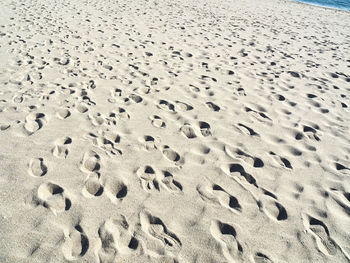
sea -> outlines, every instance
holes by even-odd
[[[349,11],[350,11],[350,0],[296,0],[294,1],[310,4],[327,7],[344,10]]]

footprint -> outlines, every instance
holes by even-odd
[[[238,242],[237,237],[237,233],[234,227],[228,223],[224,223],[218,220],[213,220],[210,227],[210,231],[213,237],[218,241],[221,246],[223,254],[228,261],[230,262],[234,262],[242,255],[243,251],[243,249],[240,243]]]
[[[69,137],[64,137],[59,139],[58,138],[55,142],[55,145],[53,149],[52,148],[52,153],[55,157],[60,158],[66,158],[69,152],[68,144],[69,146],[72,142],[72,139]]]
[[[59,110],[56,114],[58,118],[63,120],[64,119],[68,118],[71,114],[69,110],[67,109],[63,109]]]
[[[261,209],[266,215],[274,220],[281,221],[286,220],[288,219],[288,215],[286,210],[283,205],[278,202],[273,194],[271,196],[269,192],[268,193],[268,194],[265,192],[265,196],[266,195],[269,195],[264,201],[262,203]]]
[[[24,127],[25,133],[30,136],[43,127],[43,125],[47,123],[46,117],[45,114],[41,113],[31,113],[26,117]]]
[[[143,144],[143,146],[146,151],[150,151],[156,149],[157,149],[157,147],[155,143],[156,143],[155,139],[152,136],[146,135],[142,137],[138,140]]]
[[[29,174],[35,177],[39,177],[44,176],[47,172],[47,168],[44,162],[43,158],[34,158],[36,159],[31,159],[28,166],[29,168],[28,173],[29,171]]]
[[[194,130],[190,124],[184,124],[180,129],[180,131],[183,135],[189,139],[192,139],[197,137]]]
[[[166,145],[161,147],[161,152],[162,152],[164,157],[168,160],[172,162],[178,162],[180,159],[180,155],[175,151],[168,146]]]
[[[229,146],[225,145],[224,149],[226,154],[232,158],[239,158],[243,160],[251,165],[256,168],[259,168],[264,167],[264,163],[260,158],[251,156],[240,149],[238,148],[233,148]]]
[[[176,110],[181,111],[189,111],[193,109],[194,108],[190,105],[186,103],[178,101],[175,101],[176,104],[175,105]]]
[[[161,185],[169,191],[172,192],[182,192],[182,186],[178,181],[174,180],[174,178],[172,174],[170,172],[166,171],[162,171],[163,180],[162,178],[161,181]]]
[[[225,190],[220,186],[216,184],[201,184],[197,186],[197,191],[202,199],[205,201],[209,201],[215,204],[219,204],[224,207],[225,207],[234,212],[239,213],[243,210],[237,198],[233,196],[232,196]]]
[[[163,254],[166,252],[177,253],[179,252],[182,246],[180,239],[172,232],[165,225],[160,218],[153,216],[150,212],[146,211],[142,211],[140,214],[140,221],[142,230],[153,239],[146,241],[146,246],[148,249],[152,249],[156,248],[156,251],[160,251],[165,250]]]
[[[91,174],[90,174],[85,182],[82,192],[85,197],[89,198],[97,196],[101,196],[104,190],[104,189],[100,182],[99,177],[100,177],[99,174],[95,173]]]
[[[157,107],[164,110],[172,112],[175,111],[175,108],[173,104],[165,100],[159,100],[157,104]]]
[[[254,263],[273,263],[273,261],[268,257],[264,254],[259,252],[258,252],[254,255]]]
[[[309,215],[305,214],[303,214],[303,222],[305,227],[309,234],[311,234],[313,237],[319,250],[324,254],[328,256],[332,256],[336,254],[338,249],[338,246],[334,240],[330,237],[330,234],[327,226],[321,221]]]
[[[235,163],[229,165],[229,172],[232,176],[236,174],[236,173],[240,174],[240,176],[244,177],[247,182],[255,186],[256,187],[258,187],[256,180],[253,176],[245,172],[245,170],[242,165]]]
[[[98,233],[101,243],[101,247],[99,248],[98,255],[100,262],[116,262],[116,258],[118,254],[128,254],[135,253],[140,248],[139,241],[135,238],[134,233],[131,233],[129,224],[126,219],[123,215],[118,215],[105,221],[100,227]]]
[[[130,96],[129,94],[129,97],[133,102],[138,103],[142,102],[143,100],[141,96],[135,94],[131,94]]]
[[[156,174],[154,170],[151,166],[145,166],[138,168],[138,170],[136,172],[141,181],[142,188],[146,191],[150,191],[154,189],[158,191],[160,190],[159,185],[159,183],[156,177]]]
[[[43,206],[50,209],[55,215],[66,210],[69,210],[71,204],[69,199],[65,197],[64,190],[63,188],[58,185],[48,182],[50,183],[45,183],[40,185],[37,192],[37,196]]]
[[[162,118],[156,115],[154,115],[150,117],[153,127],[154,126],[158,128],[164,128],[166,127],[166,123],[161,119]]]
[[[128,192],[128,188],[126,184],[122,181],[118,179],[108,180],[105,186],[105,190],[106,194],[110,200],[114,203],[118,203],[123,200],[126,196]]]
[[[199,124],[200,130],[203,136],[206,137],[211,135],[210,125],[207,123],[203,121],[200,121]]]
[[[212,102],[206,102],[206,106],[211,110],[215,112],[216,112],[220,111],[220,107]]]
[[[92,151],[89,151],[85,153],[81,162],[81,169],[82,171],[87,173],[96,172],[100,170],[100,157],[96,152]]]
[[[80,225],[76,225],[73,230],[68,233],[65,233],[65,242],[62,247],[62,251],[65,258],[70,261],[76,260],[84,256],[88,250],[89,248],[89,241],[86,235]]]

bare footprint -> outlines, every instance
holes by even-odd
[[[112,181],[111,179],[106,182],[105,189],[106,194],[110,200],[114,203],[118,203],[124,199],[127,195],[128,191],[128,187],[127,186],[122,180],[114,178]]]

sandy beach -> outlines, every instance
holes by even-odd
[[[114,263],[118,262],[211,263],[237,262],[268,263],[350,262],[350,12],[279,0],[178,1],[44,0],[2,1],[0,7],[0,263],[27,262],[85,262]]]

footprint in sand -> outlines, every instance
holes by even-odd
[[[141,227],[144,233],[146,233],[148,238],[145,242],[147,249],[157,252],[163,255],[167,252],[170,253],[175,254],[179,252],[182,246],[180,239],[172,232],[168,229],[161,219],[153,215],[149,212],[145,210],[140,213],[140,219]]]
[[[164,122],[163,119],[160,117],[156,115],[152,115],[150,118],[151,121],[153,126],[159,128],[165,128],[166,126],[165,120]]]
[[[70,261],[74,261],[84,256],[88,250],[89,248],[89,242],[88,238],[80,225],[76,225],[73,230],[69,232],[65,230],[65,241],[62,247],[62,251],[65,258]]]
[[[338,246],[336,242],[330,237],[330,234],[328,228],[322,221],[315,218],[309,215],[305,214],[303,214],[303,222],[305,227],[307,231],[314,239],[319,250],[320,251],[324,254],[328,256],[332,256],[336,255],[338,250]]]
[[[157,149],[156,142],[155,138],[151,136],[147,135],[144,136],[140,138],[139,137],[139,142],[141,142],[143,146],[146,151],[151,151]]]
[[[116,262],[116,257],[120,254],[129,254],[136,253],[140,248],[139,241],[135,238],[134,233],[131,232],[131,229],[124,215],[118,215],[105,221],[100,227],[98,231],[100,242],[100,246],[98,252],[98,256],[101,262]]]
[[[114,178],[109,180],[108,180],[105,185],[105,192],[108,197],[112,202],[117,204],[118,203],[122,201],[126,197],[128,192],[128,188],[126,184],[123,181],[119,179]]]
[[[101,196],[104,190],[104,189],[100,182],[100,175],[97,173],[93,173],[89,175],[84,184],[84,186],[82,192],[85,197],[89,198],[94,197]]]
[[[47,123],[47,120],[45,114],[41,113],[32,113],[28,115],[25,120],[24,129],[25,133],[30,136],[43,127],[43,125]]]
[[[260,209],[270,218],[274,220],[280,221],[287,220],[288,218],[288,214],[284,206],[278,201],[276,196],[270,192],[264,189],[263,188],[264,194],[264,198],[260,203]]]
[[[68,118],[71,114],[69,110],[67,109],[60,109],[56,114],[58,118],[63,120],[64,119]]]
[[[81,170],[86,173],[97,172],[100,170],[100,156],[95,152],[91,150],[84,154],[81,163]]]
[[[72,142],[72,139],[69,137],[63,137],[61,138],[60,138],[55,141],[55,145],[53,149],[52,148],[52,153],[55,157],[60,158],[66,158],[69,152],[69,146]]]
[[[181,163],[180,162],[180,155],[174,150],[167,145],[163,145],[165,146],[161,146],[160,149],[164,157],[168,160],[177,164]]]
[[[53,183],[48,182],[50,183],[45,183],[40,185],[37,192],[37,196],[43,206],[50,209],[55,215],[66,210],[69,210],[71,203],[69,199],[65,197],[64,189],[58,185]]]
[[[193,128],[190,124],[186,123],[180,128],[180,131],[183,135],[189,139],[192,139],[197,137],[197,136],[194,129]]]
[[[197,191],[202,199],[205,201],[209,201],[215,204],[219,204],[229,209],[234,212],[239,213],[243,210],[237,198],[231,195],[225,190],[220,186],[217,184],[213,184],[207,183],[209,184],[201,184],[197,186]]]
[[[218,220],[213,220],[210,227],[210,231],[212,235],[219,243],[221,247],[223,254],[228,261],[230,262],[234,262],[239,259],[243,252],[243,249],[241,245],[237,239],[237,233],[234,227],[230,224],[222,222]]]
[[[31,176],[38,177],[44,176],[47,172],[48,171],[47,167],[44,163],[44,162],[43,158],[34,158],[36,159],[31,159],[28,166],[29,167],[28,171]]]

